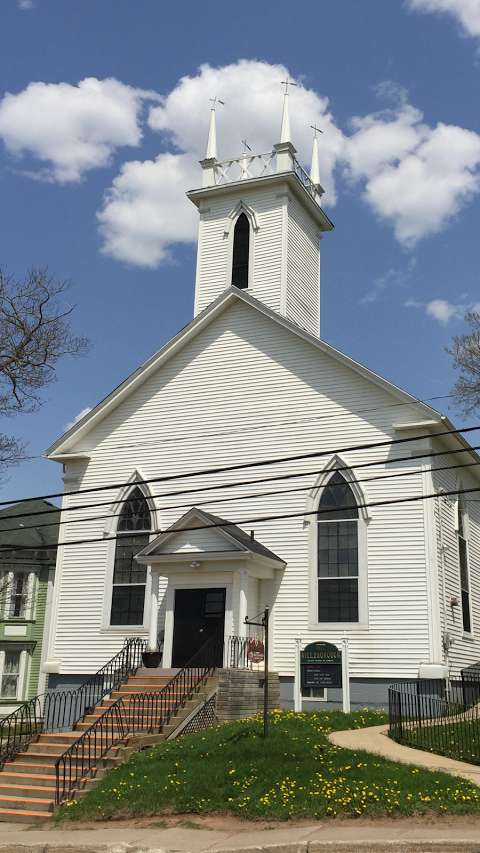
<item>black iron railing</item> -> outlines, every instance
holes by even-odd
[[[127,735],[160,733],[178,711],[193,695],[215,670],[219,656],[219,639],[213,635],[191,659],[161,690],[133,694],[118,700],[107,709],[55,762],[56,786],[56,804],[60,803],[71,795],[80,782],[92,775],[100,759]]]
[[[0,767],[17,753],[24,750],[40,733],[68,730],[109,693],[117,687],[138,669],[147,642],[139,637],[126,640],[121,650],[96,673],[75,690],[53,691],[38,695],[22,705],[0,722]]]
[[[480,764],[480,681],[464,680],[419,680],[392,685],[389,689],[389,734],[394,740],[413,747],[445,755],[474,764]]]

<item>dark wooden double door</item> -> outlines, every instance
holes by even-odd
[[[196,589],[175,589],[173,646],[172,655],[172,667],[185,667],[193,657],[213,637],[215,665],[219,666],[223,664],[224,627],[225,617],[225,588],[200,588]],[[196,666],[208,661],[201,661],[201,654],[195,661]],[[208,660],[211,661],[211,647],[209,643]]]

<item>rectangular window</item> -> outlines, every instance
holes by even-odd
[[[11,618],[26,618],[27,614],[28,604],[29,577],[27,573],[23,572],[13,572],[10,587],[10,602],[8,616]]]
[[[110,625],[135,625],[142,626],[144,619],[144,611],[146,580],[147,568],[135,562],[134,555],[139,553],[149,542],[149,533],[144,536],[121,536],[117,539],[115,556],[111,613]]]
[[[7,650],[3,652],[3,665],[0,680],[0,697],[4,699],[15,699],[18,697],[20,674],[21,651],[9,651]]]
[[[468,546],[466,536],[465,512],[461,504],[459,504],[458,512],[459,516],[458,537],[460,579],[461,595],[462,615],[463,629],[465,633],[472,633],[470,602],[469,567],[468,566]]]
[[[357,519],[318,523],[318,576],[319,622],[358,622],[359,617],[358,594],[358,532]]]
[[[302,698],[308,700],[327,701],[327,691],[325,687],[313,687],[311,688],[303,688],[302,693]]]

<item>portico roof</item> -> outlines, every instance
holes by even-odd
[[[170,563],[189,562],[196,558],[215,560],[254,560],[266,567],[282,569],[287,563],[256,539],[253,533],[249,534],[232,522],[195,507],[191,508],[169,528],[158,536],[136,555],[136,560],[142,564],[154,565]]]

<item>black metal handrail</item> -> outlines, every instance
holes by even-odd
[[[0,721],[0,767],[17,753],[24,750],[40,733],[65,730],[69,729],[110,692],[118,687],[126,678],[137,670],[141,662],[142,654],[146,647],[146,640],[135,637],[126,640],[121,650],[78,688],[73,690],[53,691],[36,696],[24,703],[8,716]]]
[[[71,795],[80,782],[92,774],[98,762],[113,747],[122,741],[126,735],[161,732],[175,714],[192,696],[214,671],[217,665],[220,642],[218,636],[212,636],[179,672],[174,675],[161,690],[134,694],[121,698],[111,705],[55,762],[56,792],[56,804],[60,803]]]

